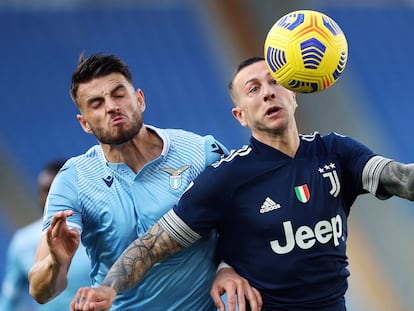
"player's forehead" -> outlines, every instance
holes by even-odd
[[[81,83],[79,86],[78,95],[79,98],[86,99],[100,95],[109,93],[120,85],[127,87],[129,86],[129,82],[127,80],[122,74],[118,73],[112,73],[105,76],[95,78],[85,83]]]
[[[234,80],[234,84],[240,86],[238,87],[243,87],[252,82],[257,81],[266,80],[270,77],[270,73],[266,65],[264,59],[263,61],[259,61],[249,65],[241,69],[237,75],[236,75]]]

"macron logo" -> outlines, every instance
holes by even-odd
[[[268,197],[267,197],[261,207],[260,212],[261,213],[266,213],[279,208],[282,206],[280,204],[276,203],[271,199]]]
[[[108,175],[107,177],[103,178],[102,178],[104,182],[105,182],[108,187],[111,187],[112,184],[114,179],[113,176]]]

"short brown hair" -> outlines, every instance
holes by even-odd
[[[119,73],[123,75],[129,83],[133,84],[133,80],[132,75],[128,67],[121,59],[114,55],[109,55],[98,53],[94,54],[89,57],[85,59],[83,52],[79,58],[79,62],[77,68],[73,73],[71,82],[70,93],[72,99],[78,107],[77,96],[78,89],[80,84],[88,82],[95,78],[100,77],[106,76],[112,73]]]

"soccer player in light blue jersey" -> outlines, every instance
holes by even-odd
[[[80,112],[77,118],[85,133],[94,134],[100,144],[90,148],[86,153],[69,159],[62,168],[51,187],[44,215],[44,229],[46,233],[40,242],[34,264],[29,274],[31,295],[40,303],[45,303],[64,289],[68,281],[66,272],[80,242],[85,245],[92,264],[91,275],[93,287],[101,284],[109,269],[129,244],[149,229],[169,210],[177,203],[181,195],[195,177],[209,165],[220,159],[228,151],[212,135],[202,136],[179,129],[163,129],[144,124],[142,115],[146,107],[143,90],[134,88],[130,70],[124,62],[114,55],[94,54],[86,59],[82,57],[78,66],[72,76],[71,95]],[[113,305],[112,310],[216,310],[209,293],[216,272],[217,262],[215,256],[216,236],[213,232],[201,239],[191,247],[155,267],[138,285],[119,295]]]
[[[239,66],[229,86],[231,96],[235,104],[232,112],[241,125],[249,127],[252,133],[250,143],[204,170],[183,195],[176,207],[164,216],[143,236],[131,244],[110,270],[99,288],[80,288],[71,305],[71,310],[106,310],[111,304],[111,300],[138,282],[152,266],[181,250],[193,247],[195,242],[209,235],[212,229],[216,229],[218,234],[218,255],[232,267],[221,270],[233,269],[259,290],[263,301],[263,311],[293,311],[304,310],[327,311],[346,311],[345,295],[349,273],[347,267],[346,244],[348,232],[347,220],[353,203],[360,194],[370,193],[382,200],[394,196],[414,201],[414,164],[403,164],[374,153],[370,149],[353,139],[333,133],[324,136],[317,133],[306,135],[299,135],[294,115],[297,105],[295,93],[279,85],[268,71],[264,58],[249,58]],[[220,297],[224,289],[219,284],[214,284],[211,293],[218,307],[225,309]],[[228,308],[234,311],[234,304]]]
[[[90,262],[86,254],[85,249],[81,246],[72,261],[71,267],[68,273],[68,277],[70,281],[66,290],[46,304],[41,305],[35,302],[29,294],[29,286],[28,273],[33,263],[36,250],[39,241],[42,234],[42,218],[30,224],[17,230],[14,234],[10,242],[7,252],[5,271],[0,299],[0,310],[15,311],[46,311],[67,310],[68,306],[79,287],[90,285],[89,270],[90,272]],[[48,191],[55,176],[64,163],[64,161],[56,160],[49,163],[43,168],[38,177],[37,183],[39,212],[43,211]]]

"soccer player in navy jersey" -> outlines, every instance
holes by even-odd
[[[227,150],[212,135],[200,136],[187,131],[175,129],[163,129],[144,124],[143,115],[146,105],[143,90],[134,88],[131,72],[125,63],[114,55],[94,54],[84,60],[83,56],[72,76],[71,95],[80,112],[77,118],[84,131],[95,136],[99,142],[84,154],[68,159],[51,186],[44,214],[44,233],[39,244],[34,264],[29,273],[31,295],[40,303],[45,303],[63,291],[68,282],[67,272],[81,239],[86,248],[92,264],[90,274],[93,287],[101,284],[108,270],[129,244],[143,234],[177,203],[179,198],[190,183],[205,167],[220,159]],[[161,263],[149,273],[141,283],[118,296],[111,310],[217,310],[210,296],[210,289],[216,273],[217,264],[215,253],[217,236],[213,233],[202,238],[191,247]]]
[[[80,288],[71,305],[71,310],[106,310],[116,296],[140,280],[154,264],[181,250],[189,247],[214,229],[218,232],[218,252],[221,258],[237,272],[259,291],[263,300],[263,310],[296,310],[341,311],[346,309],[344,295],[347,289],[347,279],[349,275],[347,268],[346,243],[348,231],[347,220],[351,207],[357,196],[368,192],[381,199],[396,196],[414,201],[414,164],[402,164],[374,153],[365,146],[351,138],[332,133],[323,137],[317,133],[309,135],[299,135],[294,114],[297,106],[295,93],[279,85],[269,72],[262,57],[248,59],[240,64],[229,86],[230,93],[235,105],[232,112],[241,125],[249,127],[252,133],[250,143],[209,167],[198,176],[181,198],[176,207],[165,215],[141,238],[132,243],[109,271],[101,286],[97,288]],[[224,306],[220,296],[225,289],[219,284],[214,284],[211,292],[217,306],[223,311]],[[234,310],[234,302],[228,309]]]

